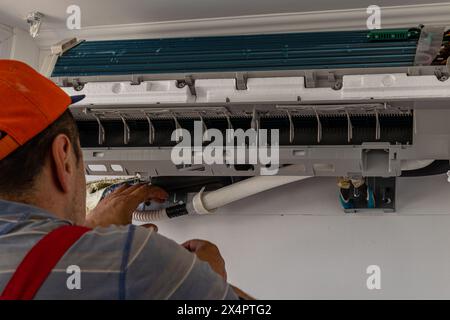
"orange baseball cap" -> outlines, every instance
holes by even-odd
[[[59,118],[70,105],[84,98],[84,96],[79,96],[71,97],[49,79],[40,74],[31,67],[24,63],[12,60],[0,60],[0,161],[45,129],[58,118]]]

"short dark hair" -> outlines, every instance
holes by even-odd
[[[54,140],[59,134],[66,134],[72,144],[77,161],[81,160],[81,151],[79,147],[79,135],[76,123],[70,111],[66,110],[61,116],[48,127],[9,155],[0,161],[0,194],[15,195],[22,192],[32,190],[35,180],[42,170],[46,159],[50,152],[51,147]]]

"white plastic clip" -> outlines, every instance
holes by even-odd
[[[100,120],[98,115],[94,114],[93,115],[93,116],[96,120],[98,124],[98,143],[99,145],[103,145],[105,141],[105,130]]]
[[[375,109],[376,125],[375,139],[378,140],[382,139],[381,138],[381,128],[379,118],[379,114],[378,109]]]
[[[258,112],[255,107],[253,110],[253,111],[251,123],[251,128],[257,131],[260,129],[260,117]]]
[[[123,115],[119,115],[122,121],[123,125],[123,142],[126,146],[129,142],[130,138],[130,129],[126,121],[124,116]]]
[[[350,143],[352,141],[353,137],[353,126],[351,120],[350,114],[349,114],[348,110],[345,110],[347,118],[348,135],[348,143]]]
[[[317,123],[317,141],[319,144],[322,140],[322,126],[320,118],[318,113],[315,107],[313,107],[314,112],[316,117]]]
[[[155,140],[155,128],[149,116],[149,115],[144,112],[146,118],[148,123],[149,128],[148,135],[148,141],[150,145],[154,144]]]
[[[287,116],[288,116],[289,124],[289,142],[292,144],[294,142],[295,134],[295,127],[293,121],[292,116],[289,110],[286,110]]]
[[[208,135],[207,136],[208,129],[203,117],[201,113],[199,112],[198,111],[198,115],[200,119],[202,126],[202,136],[205,140],[209,140],[210,139]]]
[[[211,211],[206,208],[205,207],[203,203],[203,193],[205,189],[205,187],[203,187],[194,197],[192,201],[193,207],[196,213],[201,214],[213,214],[215,210]]]
[[[182,128],[175,114],[172,114],[173,119],[175,124],[176,136],[175,138],[177,143],[181,142],[183,137],[181,133],[180,135],[180,132]]]

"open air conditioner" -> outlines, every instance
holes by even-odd
[[[203,129],[214,128],[224,132],[228,129],[279,129],[279,176],[326,176],[365,177],[373,186],[377,199],[376,208],[388,211],[395,209],[395,178],[401,176],[418,176],[444,173],[449,170],[450,148],[450,83],[449,76],[450,32],[443,27],[422,26],[406,29],[392,29],[184,38],[104,41],[66,41],[52,47],[52,54],[46,59],[43,70],[70,95],[86,95],[85,99],[71,108],[79,127],[87,175],[131,175],[150,180],[182,193],[197,192],[203,187],[211,191],[259,174],[260,164],[249,163],[177,165],[171,159],[171,151],[178,142],[171,139],[174,129],[183,129],[193,132],[196,121]]]

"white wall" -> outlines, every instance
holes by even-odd
[[[37,69],[39,65],[39,59],[40,51],[35,39],[32,38],[27,31],[16,27],[14,28],[4,25],[0,23],[0,59],[12,59],[22,61]]]
[[[0,59],[6,59],[10,57],[12,41],[13,36],[13,32],[12,28],[7,27],[0,24]]]
[[[0,59],[11,59],[23,61],[39,71],[39,65],[41,61],[41,52],[35,40],[29,35],[28,31],[16,27],[13,28],[0,23]],[[47,51],[43,51],[43,53],[47,53]]]
[[[11,51],[10,58],[13,59],[22,61],[37,69],[39,62],[39,49],[34,39],[29,35],[28,31],[23,30],[19,28],[13,28],[14,35],[12,41]]]
[[[337,201],[337,189],[333,178],[315,178],[276,189],[230,205],[213,216],[203,216],[185,217],[158,223],[160,233],[181,242],[193,238],[208,239],[218,244],[225,258],[230,281],[259,298],[278,299],[316,298],[337,299],[356,298],[360,299],[423,298],[450,298],[450,185],[446,180],[446,176],[400,179],[398,185],[398,212],[394,214],[377,214],[347,215],[343,214]],[[373,264],[381,266],[381,290],[368,290],[366,286],[366,267]]]
[[[444,1],[409,0],[351,0],[339,1],[331,0],[309,1],[280,0],[276,1],[270,0],[245,1],[237,0],[220,1],[202,0],[187,1],[183,0],[130,0],[126,1],[118,0],[52,0],[35,0],[31,1],[19,0],[1,0],[0,5],[0,19],[3,23],[23,27],[27,26],[24,18],[28,12],[37,10],[45,14],[47,18],[44,21],[44,28],[59,29],[65,27],[66,10],[69,5],[78,5],[82,13],[82,23],[83,27],[106,25],[129,24],[168,21],[215,18],[220,17],[231,17],[251,15],[336,10],[366,8],[373,3],[382,6],[395,6],[427,4],[431,2],[446,2]]]

